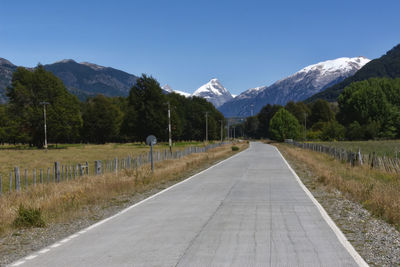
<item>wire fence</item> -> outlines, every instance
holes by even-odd
[[[35,186],[39,184],[45,184],[65,182],[77,179],[84,176],[96,176],[108,173],[117,173],[123,170],[132,170],[137,169],[151,162],[151,153],[147,152],[135,157],[129,156],[121,158],[115,158],[111,160],[97,160],[92,163],[86,162],[71,164],[63,164],[59,162],[54,162],[53,166],[43,169],[33,169],[30,173],[27,169],[16,167],[9,172],[9,176],[3,178],[0,174],[0,196],[5,193],[28,191],[29,187]],[[203,153],[209,150],[224,145],[232,143],[230,142],[223,142],[219,143],[211,144],[203,147],[191,146],[171,153],[168,149],[161,151],[153,151],[153,161],[158,162],[177,159],[196,153]]]
[[[397,157],[393,158],[384,156],[379,156],[374,152],[366,154],[363,154],[359,148],[356,152],[354,151],[348,150],[341,148],[332,147],[319,144],[309,143],[301,143],[293,141],[286,142],[289,143],[297,147],[327,154],[340,161],[349,163],[352,166],[362,165],[366,165],[371,168],[387,172],[394,173],[400,173],[400,161]]]

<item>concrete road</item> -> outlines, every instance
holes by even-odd
[[[249,149],[131,208],[118,215],[91,227],[15,263],[22,266],[210,266],[357,266],[358,254],[351,256],[352,247],[347,249],[339,240],[337,234],[328,224],[315,204],[302,188],[294,174],[274,147],[259,143],[252,143]]]

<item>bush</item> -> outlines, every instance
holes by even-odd
[[[325,141],[339,140],[343,140],[345,135],[345,128],[341,124],[336,121],[332,121],[324,123],[324,127],[323,127],[321,135],[321,139]]]
[[[30,208],[26,208],[21,204],[20,203],[17,216],[12,224],[16,227],[43,227],[45,226],[45,222],[42,218],[41,211],[40,209]]]
[[[239,147],[235,146],[230,147],[232,148],[232,151],[238,151],[239,149]]]

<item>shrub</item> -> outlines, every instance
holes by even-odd
[[[21,204],[20,203],[17,216],[12,224],[16,227],[43,227],[45,226],[45,222],[42,218],[41,210],[40,209],[30,208],[26,208]]]
[[[235,146],[230,147],[232,148],[232,151],[238,151],[239,149],[239,147]]]
[[[335,120],[328,122],[324,123],[324,127],[323,127],[321,135],[321,139],[325,141],[339,140],[343,140],[345,135],[345,130],[344,126],[343,126],[336,121]]]

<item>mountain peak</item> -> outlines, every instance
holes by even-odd
[[[77,62],[72,59],[62,59],[64,60],[57,61],[53,64],[60,63],[75,63]]]
[[[223,86],[217,78],[214,78],[210,80],[210,81],[199,88],[193,93],[193,96],[203,97],[204,98],[215,106],[218,107],[225,103],[233,98],[229,91]]]
[[[344,72],[350,70],[354,68],[358,68],[359,69],[369,62],[370,60],[366,58],[361,56],[362,57],[357,57],[351,58],[347,57],[343,57],[331,60],[324,61],[319,63],[308,66],[299,71],[302,72],[307,72],[311,71],[318,70],[323,74],[326,72],[330,72],[339,70]]]
[[[162,89],[168,93],[176,93],[186,97],[190,97],[191,95],[191,94],[181,91],[172,89],[168,84],[166,84],[160,88],[162,88]]]
[[[0,65],[3,65],[16,66],[13,64],[9,61],[3,58],[0,58]]]
[[[160,88],[162,88],[162,89],[170,93],[174,91],[168,84],[166,84]]]

